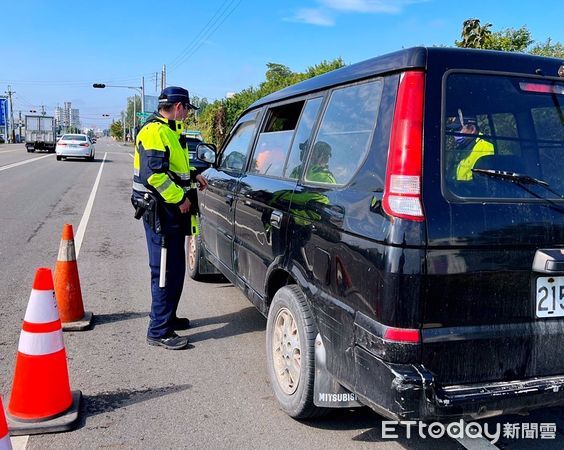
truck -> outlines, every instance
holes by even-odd
[[[55,120],[53,116],[37,115],[25,115],[25,144],[27,152],[35,152],[35,150],[45,150],[51,153],[55,152],[56,142],[56,131]]]

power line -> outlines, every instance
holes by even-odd
[[[170,71],[176,70],[204,44],[205,40],[212,36],[225,21],[237,8],[242,1],[243,0],[231,0],[228,6],[217,18],[214,22],[205,32],[197,43],[195,38],[183,53],[183,56],[175,63],[171,64]],[[234,5],[231,10],[227,10],[233,5]],[[212,28],[213,24],[216,27]]]
[[[194,38],[182,51],[179,55],[174,58],[170,64],[168,70],[172,71],[177,69],[183,64],[204,44],[205,40],[212,36],[218,29],[232,14],[243,0],[224,0],[223,2],[204,26]],[[90,87],[92,84],[92,80],[0,80],[0,83],[36,86],[71,87]],[[155,77],[155,72],[151,72],[136,76],[105,79],[106,83],[120,83],[137,82],[140,77],[145,76],[149,78]],[[26,100],[31,105],[32,103]]]
[[[225,5],[235,0],[224,0],[224,1],[205,25],[201,28],[199,32],[189,44],[182,50],[180,54],[173,59],[169,64],[170,66],[174,66],[176,62],[182,59],[182,58],[197,41],[199,37],[203,34],[214,20],[220,11],[222,11]]]

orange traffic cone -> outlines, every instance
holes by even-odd
[[[3,407],[1,397],[0,399],[0,450],[12,450],[11,440],[10,439],[6,420]]]
[[[71,392],[61,325],[54,296],[52,275],[50,268],[39,268],[36,272],[34,283],[25,315],[21,331],[11,396],[7,410],[9,428],[12,435],[57,432],[72,429],[78,420],[78,409],[81,397],[81,391]]]
[[[76,258],[72,225],[66,223],[63,228],[60,246],[56,265],[54,278],[55,282],[55,294],[60,314],[63,330],[68,331],[79,331],[86,330],[90,326],[93,316],[91,312],[85,312],[84,309],[81,291]]]

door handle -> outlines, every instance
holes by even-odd
[[[271,214],[270,220],[270,224],[274,227],[278,229],[280,228],[281,221],[283,216],[283,213],[279,211],[273,211]]]

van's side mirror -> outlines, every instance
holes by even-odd
[[[213,165],[216,161],[217,155],[216,157],[217,150],[215,144],[201,143],[196,146],[196,155],[198,159],[202,161]]]

